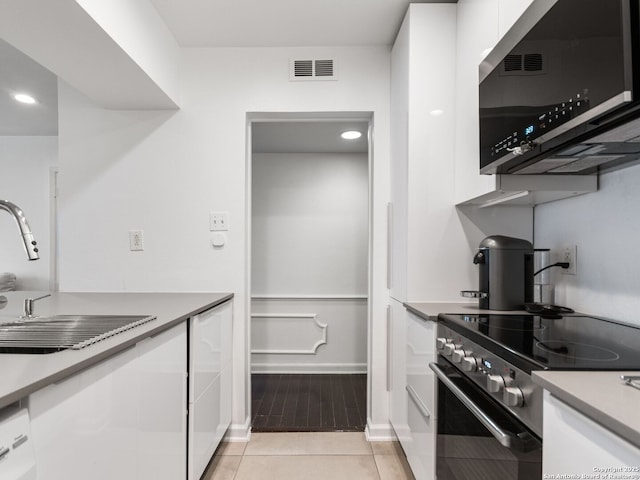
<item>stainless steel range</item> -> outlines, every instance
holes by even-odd
[[[531,372],[535,370],[640,370],[640,329],[610,321],[580,315],[544,317],[536,315],[482,314],[470,315],[444,314],[439,316],[437,339],[438,361],[429,365],[438,378],[438,409],[437,476],[439,480],[491,478],[510,479],[541,479],[542,431],[542,388],[532,382]]]

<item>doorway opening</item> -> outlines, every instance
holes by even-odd
[[[367,386],[369,287],[371,114],[302,114],[291,115],[275,114],[251,118],[249,122],[250,153],[250,256],[250,303],[247,309],[250,313],[251,421],[253,431],[364,431],[367,417]],[[361,138],[348,140],[340,137],[344,131],[360,132]]]

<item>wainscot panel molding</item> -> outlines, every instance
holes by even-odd
[[[365,373],[367,369],[367,318],[368,298],[349,295],[332,295],[325,298],[323,294],[297,295],[286,294],[279,298],[253,298],[251,304],[251,373]]]
[[[316,313],[257,313],[251,315],[252,320],[261,320],[257,322],[253,321],[251,334],[252,340],[251,354],[300,354],[315,355],[319,347],[327,343],[327,324],[323,324],[318,321]]]

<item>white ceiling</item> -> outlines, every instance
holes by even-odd
[[[151,0],[180,45],[184,47],[210,47],[332,46],[392,45],[409,3],[440,3],[448,1],[408,0]]]
[[[368,149],[368,122],[333,120],[335,121],[302,121],[272,122],[253,122],[252,127],[252,152],[257,153],[366,153]],[[356,140],[344,140],[339,135],[346,130],[358,130],[364,135]]]
[[[181,47],[190,47],[349,46],[392,45],[410,0],[151,0]],[[57,80],[54,75],[3,41],[0,34],[0,135],[57,135]],[[38,105],[26,106],[16,103],[10,94],[17,90],[30,91],[39,101]],[[414,3],[450,3],[456,0],[415,0]]]

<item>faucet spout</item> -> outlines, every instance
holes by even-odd
[[[17,205],[5,200],[0,200],[0,210],[3,210],[9,213],[15,220],[18,226],[27,255],[29,260],[35,260],[39,259],[37,244],[22,210]]]

